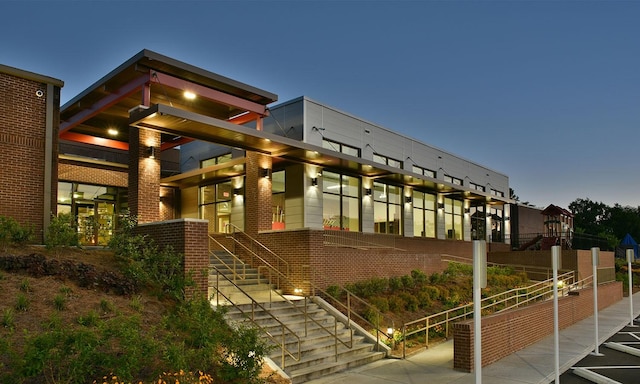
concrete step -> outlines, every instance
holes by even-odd
[[[371,363],[380,360],[385,357],[385,352],[372,352],[363,356],[355,355],[347,357],[344,357],[337,362],[327,362],[310,366],[295,370],[289,370],[285,368],[285,370],[291,379],[292,384],[297,384],[320,378],[330,374],[340,372],[350,368],[356,367]]]

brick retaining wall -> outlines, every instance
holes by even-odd
[[[482,366],[488,365],[498,360],[535,343],[553,333],[553,301],[546,301],[519,309],[488,316],[482,318]],[[593,315],[593,289],[578,290],[578,294],[559,298],[558,302],[559,314],[559,328],[563,329]],[[468,372],[472,372],[474,364],[473,320],[454,324],[454,368]],[[622,283],[618,282],[598,285],[598,301],[599,311],[623,299]]]

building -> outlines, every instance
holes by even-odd
[[[136,215],[146,231],[158,238],[159,233],[183,234],[178,242],[183,253],[198,252],[196,266],[203,269],[208,257],[206,247],[208,235],[243,231],[283,259],[295,280],[325,286],[376,276],[402,275],[416,269],[431,272],[442,270],[441,254],[471,257],[471,240],[488,240],[491,249],[509,250],[510,230],[509,180],[506,175],[305,97],[274,105],[277,95],[144,49],[61,107],[58,137],[51,137],[51,148],[41,150],[40,158],[52,158],[51,165],[44,161],[33,164],[52,173],[41,184],[55,186],[47,196],[44,187],[38,194],[58,203],[33,209],[43,219],[40,228],[46,228],[47,213],[68,212],[76,216],[84,244],[105,245],[117,224],[117,216],[127,210]],[[50,120],[34,123],[33,128],[46,133],[57,126],[57,106],[53,97]],[[57,95],[62,82],[37,76],[36,83]],[[2,69],[4,82],[30,77],[22,71]],[[4,137],[14,130],[11,119],[2,121],[3,147],[14,145]],[[3,186],[8,179],[29,179],[28,173],[18,170],[10,175],[3,173]],[[34,118],[7,111],[2,116],[13,115],[22,122]],[[31,98],[29,102],[46,104],[34,96],[36,87],[26,92]],[[0,205],[0,215],[12,214],[13,210]],[[2,98],[10,98],[19,92],[10,88]],[[186,249],[195,242],[203,242],[197,250]],[[187,239],[198,230],[197,241]]]

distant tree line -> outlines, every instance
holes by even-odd
[[[569,209],[574,215],[574,230],[576,234],[585,234],[592,235],[607,239],[607,243],[614,249],[620,242],[628,232],[636,241],[640,240],[640,207],[622,206],[616,203],[614,206],[609,206],[601,202],[595,202],[587,198],[585,199],[579,198],[569,204]]]

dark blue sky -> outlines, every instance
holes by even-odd
[[[0,63],[58,78],[64,81],[63,103],[136,53],[145,48],[276,93],[281,101],[304,95],[509,175],[511,186],[521,199],[542,207],[552,203],[566,207],[578,197],[610,204],[640,206],[640,174],[637,160],[640,147],[640,1],[218,1],[0,1]]]

